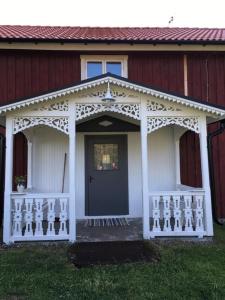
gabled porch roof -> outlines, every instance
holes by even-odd
[[[216,118],[222,118],[225,114],[225,106],[221,106],[209,103],[205,101],[195,99],[183,95],[179,95],[174,93],[169,93],[160,89],[156,89],[148,85],[141,84],[127,79],[123,77],[117,76],[110,73],[107,73],[102,75],[85,80],[79,82],[71,86],[71,85],[64,88],[55,90],[29,98],[21,99],[20,100],[0,107],[0,114],[4,115],[7,111],[14,111],[34,104],[48,101],[52,101],[60,97],[72,94],[75,94],[81,91],[103,85],[109,82],[113,85],[138,92],[146,95],[150,95],[160,99],[179,104],[183,105],[187,107],[202,111]]]

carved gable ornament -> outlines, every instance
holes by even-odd
[[[147,100],[147,111],[150,112],[157,112],[155,111],[164,112],[171,112],[182,111],[182,109],[175,104],[165,103],[160,102],[156,100]]]
[[[156,130],[166,126],[173,125],[177,125],[186,128],[195,132],[198,133],[200,132],[199,127],[199,118],[197,117],[184,117],[180,116],[162,117],[154,117],[150,116],[152,117],[147,117],[147,127],[148,133],[150,133]]]
[[[48,103],[50,104],[46,103],[44,106],[43,104],[40,106],[34,108],[33,111],[53,111],[53,112],[55,111],[64,112],[68,111],[68,100],[61,100],[63,101],[59,101],[52,103]]]

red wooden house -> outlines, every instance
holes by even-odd
[[[76,240],[76,220],[101,220],[106,223],[116,219],[142,219],[144,239],[160,236],[213,236],[211,200],[214,205],[214,215],[218,220],[225,219],[225,187],[223,180],[225,173],[225,158],[223,151],[225,144],[225,134],[219,134],[212,138],[212,166],[211,190],[208,161],[206,127],[210,133],[222,127],[225,110],[225,29],[173,28],[104,28],[17,26],[0,26],[0,153],[2,212],[4,199],[4,239],[6,243],[25,240]],[[15,176],[26,176],[26,189],[21,192],[16,191]],[[6,135],[6,154],[3,148]],[[3,197],[4,177],[5,181],[5,192]]]

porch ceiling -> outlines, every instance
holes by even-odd
[[[50,101],[54,101],[56,99],[64,96],[78,93],[82,91],[97,87],[98,86],[106,85],[108,82],[113,85],[140,93],[145,95],[149,95],[166,101],[183,105],[187,107],[205,112],[206,115],[213,115],[217,118],[223,118],[225,115],[225,107],[212,104],[194,99],[182,95],[173,94],[160,90],[155,89],[150,86],[143,85],[126,79],[122,77],[106,73],[106,74],[86,80],[80,82],[72,86],[67,87],[63,89],[53,91],[30,98],[20,100],[0,107],[0,114],[4,115],[8,111],[13,111],[38,103]]]

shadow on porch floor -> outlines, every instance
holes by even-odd
[[[142,220],[138,218],[136,219],[128,219],[128,221],[129,225],[123,226],[117,226],[95,227],[89,227],[84,225],[86,221],[82,220],[78,221],[77,224],[77,241],[80,242],[91,242],[114,241],[124,241],[141,240],[142,238]]]

